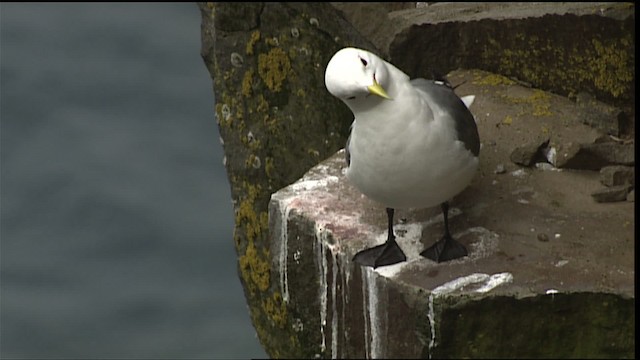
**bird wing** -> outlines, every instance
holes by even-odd
[[[446,83],[423,79],[424,78],[417,78],[410,81],[412,85],[426,97],[429,103],[434,103],[450,115],[449,118],[455,122],[455,127],[458,139],[464,143],[466,148],[476,156],[478,156],[480,148],[480,142],[476,124],[473,116],[465,104]]]

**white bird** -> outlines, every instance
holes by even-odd
[[[344,102],[354,114],[350,135],[346,145],[347,177],[352,184],[368,197],[382,204],[387,208],[388,222],[388,238],[384,244],[358,252],[354,257],[354,261],[366,266],[374,267],[394,264],[406,260],[406,256],[396,243],[393,228],[394,208],[424,208],[440,205],[444,216],[445,233],[441,239],[420,254],[437,262],[455,259],[468,255],[466,248],[450,236],[448,224],[448,201],[467,187],[473,178],[479,163],[480,143],[475,120],[465,104],[446,83],[419,78],[410,80],[408,75],[371,52],[350,47],[339,50],[328,63],[325,74],[325,86],[330,93]]]

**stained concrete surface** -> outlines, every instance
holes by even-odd
[[[350,260],[357,251],[383,242],[386,238],[386,215],[383,207],[362,195],[344,178],[344,154],[342,150],[309,171],[302,179],[272,195],[270,213],[272,267],[279,269],[282,289],[286,289],[288,311],[312,333],[318,328],[316,353],[323,357],[343,357],[542,356],[632,356],[633,341],[634,253],[634,204],[630,202],[596,203],[590,194],[601,186],[598,171],[557,169],[550,165],[523,167],[510,162],[511,149],[545,135],[553,145],[570,140],[588,143],[603,135],[580,122],[575,103],[563,97],[529,88],[492,74],[475,70],[458,70],[448,75],[459,95],[476,95],[471,111],[475,115],[481,139],[480,168],[471,185],[452,201],[451,233],[469,249],[469,257],[438,264],[419,256],[419,252],[441,237],[443,226],[439,208],[397,210],[395,229],[398,242],[407,255],[407,262],[375,269],[360,268]],[[486,336],[498,328],[505,334],[488,346]],[[560,336],[547,341],[547,347],[531,346],[551,332]],[[475,308],[491,309],[493,322],[488,322],[485,313],[473,313]],[[523,327],[530,327],[530,339],[519,335]],[[546,300],[556,295],[563,300],[556,302]],[[467,333],[468,337],[456,337],[456,331]],[[562,338],[577,331],[577,337]]]

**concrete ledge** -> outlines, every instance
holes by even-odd
[[[395,231],[409,261],[376,269],[358,267],[350,260],[357,251],[385,241],[385,209],[364,197],[345,180],[342,150],[310,170],[303,178],[273,194],[269,206],[270,251],[272,274],[277,277],[284,308],[305,357],[423,358],[428,357],[634,357],[634,220],[632,203],[598,204],[591,199],[590,190],[599,187],[598,172],[508,167],[505,173],[493,172],[497,164],[508,164],[509,147],[535,137],[546,128],[552,142],[561,140],[565,131],[587,138],[596,136],[571,113],[572,102],[545,92],[549,107],[542,126],[539,117],[522,114],[523,103],[500,97],[502,90],[520,99],[539,92],[510,83],[487,85],[483,81],[496,75],[462,70],[449,75],[460,95],[477,94],[472,110],[477,119],[482,142],[481,169],[471,186],[454,200],[451,221],[452,234],[470,249],[469,257],[440,265],[418,256],[419,252],[442,235],[442,219],[438,209],[398,210]],[[555,121],[551,114],[557,114],[563,121]]]
[[[380,10],[363,12],[358,10],[373,6],[356,3],[336,5],[363,35],[371,39],[391,62],[413,77],[432,77],[432,72],[446,73],[457,68],[476,68],[519,79],[541,89],[574,96],[583,91],[593,94],[597,99],[623,107],[626,112],[635,111],[635,10],[632,3],[593,2],[569,3],[501,3],[464,3],[439,2],[428,6],[384,13]],[[372,27],[372,15],[381,26]]]

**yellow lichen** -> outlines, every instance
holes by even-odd
[[[255,239],[261,232],[260,223],[258,222],[258,218],[253,208],[253,206],[263,188],[258,184],[253,184],[243,181],[242,188],[246,190],[245,198],[239,204],[236,217],[236,225],[245,225],[246,233],[248,239],[251,240]]]
[[[527,45],[522,47],[503,48],[502,42],[488,41],[481,56],[486,62],[493,62],[498,59],[498,72],[516,76],[537,86],[544,85],[558,88],[567,93],[583,90],[586,84],[617,98],[629,92],[632,86],[634,77],[634,58],[631,49],[633,41],[630,35],[617,39],[607,39],[608,42],[597,38],[569,45],[558,44],[555,40],[548,38],[543,39],[536,35],[531,35],[527,38],[524,34],[519,33],[514,36],[518,43]],[[548,66],[549,59],[553,59],[555,66]]]
[[[266,291],[269,287],[270,283],[270,265],[268,260],[268,255],[264,254],[259,254],[258,250],[253,241],[249,241],[244,255],[239,257],[239,260],[241,275],[253,295],[257,289],[262,292]]]
[[[280,40],[276,37],[265,38],[265,43],[270,46],[276,47],[280,45]]]
[[[250,35],[250,38],[246,45],[246,49],[245,50],[247,55],[253,55],[254,50],[254,46],[260,38],[260,32],[257,30]]]
[[[514,97],[507,95],[501,96],[507,101],[514,104],[522,104],[531,106],[530,110],[525,110],[517,115],[519,116],[529,113],[534,116],[549,116],[553,114],[550,110],[551,105],[550,102],[551,96],[544,91],[538,89],[534,89],[532,95],[525,97]]]
[[[320,152],[318,150],[314,149],[308,149],[307,151],[307,155],[308,154],[314,157],[318,158],[320,156]]]
[[[532,114],[532,115],[537,116],[549,116],[553,114],[550,110],[550,95],[544,91],[536,89],[533,94],[528,99],[532,103],[534,108]]]
[[[274,159],[271,157],[266,157],[265,162],[265,172],[267,176],[267,177],[271,178],[273,177],[275,168],[274,163]]]
[[[242,85],[242,94],[246,97],[250,97],[252,93],[253,79],[254,72],[253,68],[250,68],[245,74],[243,78]]]
[[[256,290],[263,292],[269,288],[270,282],[270,267],[269,254],[268,250],[259,251],[255,243],[256,239],[262,234],[267,231],[268,225],[268,213],[262,212],[258,215],[254,209],[254,205],[263,189],[260,185],[250,183],[243,181],[241,187],[245,192],[245,198],[239,202],[236,211],[236,226],[244,228],[247,242],[247,247],[243,254],[239,257],[240,273],[252,295],[255,295]],[[235,241],[239,244],[239,239]],[[235,236],[239,236],[236,232]]]
[[[258,98],[258,106],[257,104],[256,110],[259,112],[264,112],[269,109],[269,105],[268,103],[262,94],[260,94]]]
[[[268,88],[273,92],[277,92],[281,91],[284,82],[291,70],[290,60],[284,51],[280,48],[273,48],[266,54],[260,54],[258,57],[258,73]]]
[[[283,300],[281,294],[278,292],[274,292],[272,296],[267,298],[263,300],[261,305],[264,312],[267,316],[272,322],[272,323],[280,328],[284,328],[286,324],[287,320],[287,312],[286,305]]]
[[[489,74],[481,78],[477,78],[473,80],[473,84],[478,85],[490,85],[494,86],[501,85],[512,85],[516,82],[504,76],[496,74]]]
[[[599,88],[610,92],[614,97],[618,97],[624,92],[629,90],[633,77],[633,59],[631,59],[627,50],[629,44],[629,40],[623,39],[613,44],[605,45],[596,39],[591,40],[596,53],[596,59],[589,64],[593,72],[594,80],[595,85]]]

